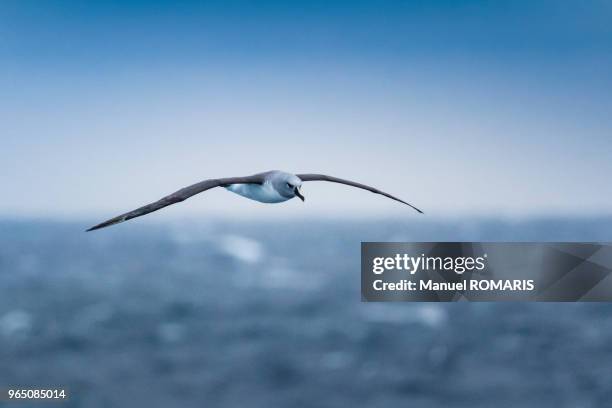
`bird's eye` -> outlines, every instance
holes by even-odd
[[[290,183],[286,183],[287,185],[287,187],[292,188],[293,187]]]

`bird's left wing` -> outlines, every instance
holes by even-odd
[[[187,187],[181,189],[150,204],[141,207],[129,212],[120,215],[90,228],[87,231],[95,230],[116,224],[153,212],[170,205],[181,202],[194,195],[216,187],[223,187],[232,184],[262,184],[265,180],[265,172],[251,176],[241,177],[234,177],[205,180]]]
[[[372,187],[359,183],[331,176],[320,174],[296,174],[302,181],[324,181],[338,183],[343,184],[362,189],[372,192],[376,194],[379,194],[409,206],[418,212],[423,213],[420,209],[398,198],[387,193]]]

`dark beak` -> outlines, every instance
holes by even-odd
[[[300,198],[303,202],[305,201],[305,197],[302,195],[300,189],[299,191],[299,187],[295,187],[294,190],[295,195]]]

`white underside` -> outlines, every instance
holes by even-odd
[[[253,200],[265,203],[278,203],[286,201],[290,199],[279,194],[270,183],[265,182],[263,185],[255,184],[232,184],[226,187],[227,190]]]

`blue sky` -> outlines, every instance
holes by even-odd
[[[574,214],[610,214],[612,133],[612,3],[605,1],[566,1],[274,2],[270,1],[176,2],[53,2],[4,1],[0,6],[0,130],[0,175],[4,191],[0,215],[66,216],[110,215],[149,202],[182,186],[209,177],[246,174],[274,168],[298,172],[326,172],[379,186],[437,215],[477,214],[498,215]],[[403,214],[403,208],[372,195],[335,186],[306,185],[307,205],[297,202],[268,207],[238,199],[226,191],[216,191],[167,210],[168,217],[195,214],[233,215],[253,211],[265,216],[364,214],[374,216]]]

